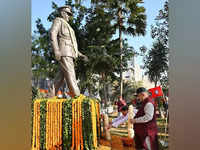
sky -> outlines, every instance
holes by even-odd
[[[153,41],[151,37],[151,25],[155,24],[155,18],[158,14],[160,9],[162,9],[164,5],[165,0],[144,0],[144,4],[143,5],[146,9],[147,21],[146,36],[132,37],[125,35],[123,35],[123,38],[127,38],[128,42],[130,46],[134,47],[135,50],[138,51],[140,47],[144,45],[149,49],[151,48]],[[47,20],[48,15],[52,12],[52,7],[51,9],[52,1],[59,5],[57,6],[62,6],[65,4],[65,0],[32,0],[32,32],[36,29],[36,25],[35,21],[39,18],[41,19],[43,24],[46,28],[50,28],[51,24]],[[143,57],[139,56],[135,58],[135,63],[139,65],[142,65],[143,63],[142,58]],[[84,4],[87,4],[91,1],[89,0]]]

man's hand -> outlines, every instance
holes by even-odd
[[[58,50],[56,53],[55,51],[55,57],[58,62],[61,58],[61,54]]]
[[[109,124],[107,128],[108,131],[112,126],[112,124]]]
[[[134,119],[130,119],[130,122],[133,124],[137,123],[136,122],[136,120]]]

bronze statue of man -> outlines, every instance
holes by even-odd
[[[59,63],[61,68],[55,79],[54,84],[54,92],[53,96],[56,96],[59,89],[64,83],[66,80],[71,96],[78,96],[80,95],[80,91],[77,82],[74,67],[74,59],[78,57],[79,56],[83,57],[86,61],[88,60],[87,56],[84,55],[79,52],[78,49],[77,43],[74,31],[70,25],[68,23],[69,19],[72,14],[71,7],[67,5],[62,7],[58,8],[59,14],[60,12],[60,17],[55,18],[50,31],[50,36],[51,42],[55,56],[56,59]]]

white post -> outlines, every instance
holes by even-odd
[[[168,119],[168,109],[167,112],[165,125],[165,135],[166,135],[167,131],[167,127]],[[165,136],[165,140],[166,140],[166,136]]]
[[[128,111],[128,136],[129,138],[133,138],[134,136],[133,124],[131,122],[131,118],[132,120],[134,116],[133,107],[134,106],[130,105]]]
[[[109,140],[111,140],[110,130],[108,129],[109,123],[109,119],[107,114],[104,114],[104,127],[106,135],[106,139]]]

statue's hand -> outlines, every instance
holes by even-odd
[[[87,62],[89,61],[88,57],[80,52],[78,52],[78,55],[83,58],[84,61]]]
[[[55,51],[55,57],[58,62],[61,58],[61,53],[57,51],[56,53]]]
[[[84,55],[82,56],[84,61],[87,62],[89,61],[88,57]]]

